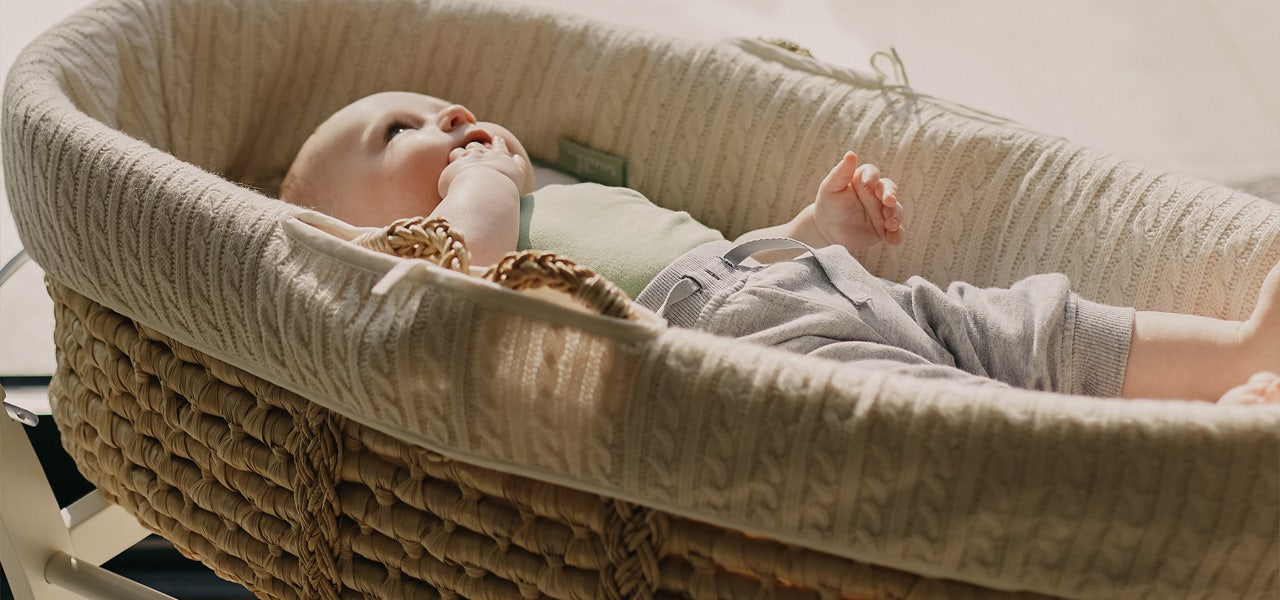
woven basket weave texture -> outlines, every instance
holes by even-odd
[[[64,444],[88,479],[182,551],[264,598],[592,598],[729,597],[893,599],[934,587],[953,595],[978,593],[978,589],[836,558],[597,496],[456,462],[347,420],[309,401],[149,330],[50,280],[57,313],[59,367],[51,391]],[[999,597],[1030,599],[1035,595],[999,593]]]

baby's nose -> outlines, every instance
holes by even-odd
[[[447,132],[451,131],[464,124],[468,123],[473,124],[477,122],[475,116],[467,109],[460,105],[454,104],[447,107],[439,114],[439,121],[438,125],[440,129]]]

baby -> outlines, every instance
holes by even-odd
[[[280,198],[361,226],[385,226],[397,218],[424,215],[446,219],[465,236],[475,265],[491,264],[512,250],[532,248],[554,252],[597,270],[673,324],[824,357],[921,376],[1099,396],[1217,400],[1239,403],[1280,402],[1280,269],[1280,264],[1268,274],[1253,314],[1243,322],[1107,306],[1090,302],[1069,291],[1064,275],[1034,275],[1006,289],[981,289],[958,282],[943,290],[918,277],[897,285],[872,276],[852,257],[879,243],[901,244],[903,211],[894,182],[849,152],[825,175],[812,202],[786,223],[748,233],[731,242],[684,214],[657,207],[634,191],[591,184],[549,186],[535,192],[531,161],[517,137],[499,125],[479,121],[465,107],[421,94],[388,92],[368,96],[343,108],[318,127],[299,152],[282,185]]]

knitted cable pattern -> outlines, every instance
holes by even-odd
[[[560,136],[628,159],[629,183],[651,199],[733,235],[794,216],[831,163],[850,148],[898,181],[913,242],[859,257],[878,276],[1005,286],[1036,272],[1065,272],[1081,295],[1100,302],[1232,318],[1248,314],[1267,269],[1280,261],[1280,207],[1206,181],[1147,168],[1008,123],[1000,123],[801,57],[770,53],[750,43],[702,44],[520,8],[473,2],[281,2],[274,0],[106,0],[76,14],[28,46],[9,72],[3,110],[4,181],[23,243],[53,281],[229,366],[226,378],[264,380],[290,391],[286,405],[314,401],[406,447],[533,479],[550,488],[616,499],[711,527],[751,532],[822,557],[881,565],[979,586],[1082,598],[1269,597],[1280,582],[1280,413],[1183,404],[1116,403],[1012,390],[979,390],[893,377],[715,338],[514,300],[510,291],[433,270],[377,297],[368,293],[397,260],[372,254],[293,219],[302,212],[269,197],[308,132],[336,109],[370,92],[403,88],[448,98],[516,131],[532,155],[554,163]],[[157,526],[184,521],[201,556],[227,556],[220,571],[284,598],[303,583],[272,574],[298,546],[277,516],[236,523],[248,536],[233,535],[202,507],[232,492],[248,469],[287,483],[289,440],[270,426],[261,445],[241,444],[194,413],[150,401],[118,402],[120,411],[62,409],[81,440],[109,439],[103,460],[146,463],[165,444],[200,439],[208,477],[150,464],[159,474],[138,489],[112,488],[109,493]],[[466,596],[479,570],[537,562],[500,544],[449,532],[426,516],[414,519],[430,532],[422,551],[468,547],[460,572],[405,559],[403,531],[370,529],[341,550],[390,573],[416,572],[433,586]],[[109,397],[139,371],[172,396],[206,396],[201,362],[156,358],[140,371],[70,328],[61,337],[80,364],[58,386],[78,381]],[[513,574],[508,596],[538,590],[538,581],[575,582],[572,593],[590,596],[605,584],[574,579],[569,549],[558,544],[540,575]],[[398,470],[354,469],[344,475],[368,488],[343,510],[393,512]],[[660,589],[731,595],[738,579],[710,577],[700,557],[673,567]],[[233,393],[232,421],[247,432],[271,412]],[[731,555],[728,538],[671,540],[666,547],[696,547],[698,557]],[[275,483],[252,490],[283,515],[299,508]],[[167,421],[194,424],[181,434],[142,434]],[[829,590],[855,587],[823,574]],[[152,348],[122,337],[119,347]]]

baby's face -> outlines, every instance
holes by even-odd
[[[287,186],[282,191],[282,199],[299,205],[310,206],[357,226],[383,226],[400,217],[429,215],[442,201],[439,189],[440,174],[449,163],[450,151],[476,141],[487,145],[500,136],[513,154],[519,153],[529,165],[528,156],[520,142],[510,131],[494,123],[479,122],[467,108],[434,97],[406,92],[384,92],[363,98],[338,111],[320,126],[304,145],[291,168],[290,179],[298,179],[300,185]],[[531,191],[532,179],[520,188],[522,193]]]

